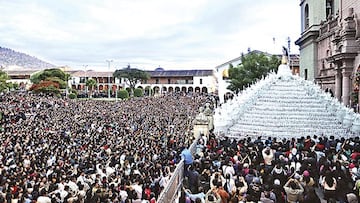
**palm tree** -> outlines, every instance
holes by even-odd
[[[97,86],[97,81],[95,79],[91,78],[86,81],[86,86],[88,86],[89,90],[89,95],[90,99],[92,97],[93,89],[93,88]]]
[[[6,72],[5,72],[1,70],[0,71],[0,92],[7,90],[8,88],[7,79],[8,81],[9,77]]]
[[[68,97],[69,91],[69,84],[68,83],[71,78],[71,75],[69,73],[65,73],[65,77],[66,87],[66,97]]]

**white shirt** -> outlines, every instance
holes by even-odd
[[[128,195],[126,191],[124,190],[120,190],[119,194],[121,198],[121,201],[124,202],[125,202],[128,197]]]
[[[141,199],[142,197],[142,192],[143,190],[141,186],[136,184],[132,185],[132,188],[136,191],[137,195],[137,199]]]
[[[51,203],[51,199],[49,197],[45,196],[39,196],[37,199],[37,203]]]
[[[224,165],[222,169],[223,169],[223,173],[226,178],[226,174],[230,174],[230,177],[232,178],[234,174],[235,176],[235,171],[233,166],[225,165]]]
[[[66,184],[69,186],[70,190],[71,190],[75,193],[77,193],[79,189],[76,183],[72,181],[70,181]]]

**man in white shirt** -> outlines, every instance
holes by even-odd
[[[37,203],[51,203],[51,198],[47,196],[45,191],[43,190],[41,190],[39,197],[37,199]]]
[[[136,180],[134,184],[131,186],[135,191],[137,194],[137,199],[141,199],[142,197],[142,191],[143,191],[142,187],[139,183],[139,180]]]
[[[265,165],[267,166],[271,166],[272,164],[272,162],[274,158],[274,154],[273,149],[269,148],[271,147],[267,147],[263,149],[262,152],[263,157]]]

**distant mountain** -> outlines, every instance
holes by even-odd
[[[35,57],[27,55],[27,54],[14,51],[14,50],[8,48],[0,47],[0,67],[4,68],[8,68],[11,66],[18,66],[29,70],[30,69],[38,70],[55,67],[55,65],[45,62]]]

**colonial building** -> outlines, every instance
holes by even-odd
[[[169,92],[183,92],[187,93],[191,92],[206,93],[215,93],[217,85],[214,71],[209,69],[205,70],[165,70],[161,68],[158,68],[153,71],[146,71],[150,74],[150,79],[136,85],[136,87],[144,89],[147,93],[151,92],[155,94],[159,94]],[[70,88],[77,90],[79,93],[87,93],[89,90],[85,84],[87,80],[91,78],[95,80],[98,84],[93,89],[95,93],[103,93],[107,94],[110,86],[112,94],[117,90],[124,88],[128,88],[129,86],[123,78],[119,79],[113,77],[113,72],[108,71],[108,72],[88,70],[89,71],[77,70],[64,70],[72,76],[68,82]],[[11,82],[19,83],[21,87],[28,89],[31,85],[30,76],[39,71],[37,70],[22,71],[12,70],[7,71]]]
[[[182,92],[189,93],[187,92],[209,93],[214,93],[216,89],[216,79],[213,70],[165,70],[162,68],[158,68],[153,71],[146,71],[150,74],[150,79],[139,84],[135,87],[143,88],[146,90],[151,89],[156,94],[168,92]]]
[[[16,83],[19,84],[19,88],[22,89],[27,89],[31,87],[31,84],[30,79],[31,75],[37,72],[39,70],[23,70],[19,71],[15,70],[11,70],[7,71],[8,70],[4,71],[8,74],[9,78],[8,82]]]
[[[360,1],[356,0],[326,0],[322,1],[316,0],[301,0],[301,37],[295,42],[300,48],[300,72],[301,76],[314,81],[320,85],[322,89],[327,90],[332,93],[340,101],[347,105],[358,103],[360,63]]]
[[[212,70],[165,70],[161,68],[158,68],[153,71],[146,71],[150,74],[150,79],[141,83],[135,85],[135,87],[144,89],[147,93],[151,92],[155,94],[159,94],[169,92],[183,92],[188,93],[188,92],[211,93],[215,92],[216,85],[216,81]],[[71,81],[69,81],[72,88],[81,91],[86,91],[86,81],[90,78],[94,78],[97,82],[97,87],[95,88],[95,92],[107,92],[109,87],[111,88],[112,92],[120,89],[129,87],[125,79],[119,79],[112,76],[113,72],[85,71],[76,71],[71,73],[72,77]]]
[[[109,72],[88,70],[89,71],[73,71],[69,72],[71,76],[71,78],[69,82],[69,85],[71,88],[81,92],[86,92],[88,91],[88,87],[86,85],[86,81],[91,78],[95,80],[97,82],[97,86],[94,89],[95,92],[105,92],[109,91],[109,86],[113,92],[120,89],[124,87],[124,85],[121,80],[118,79],[113,77],[113,72]]]

